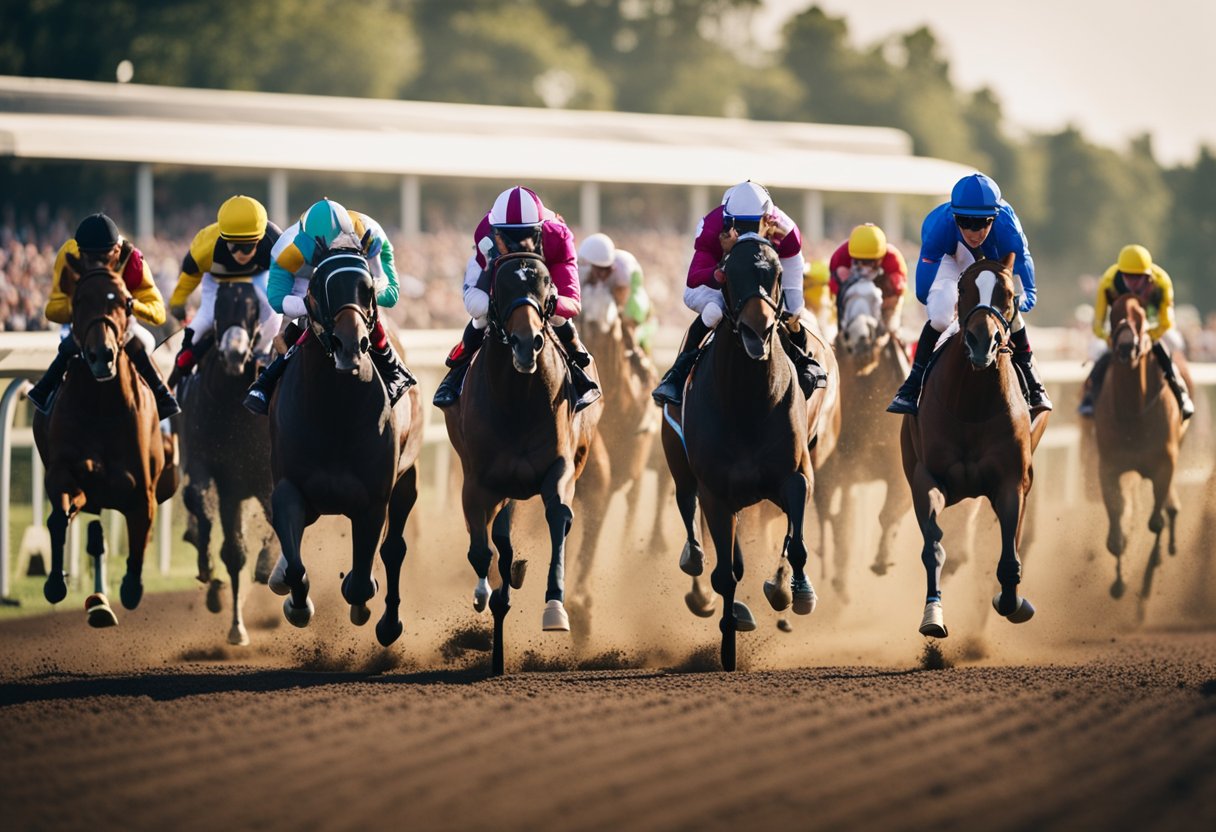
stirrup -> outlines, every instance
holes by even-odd
[[[254,387],[248,391],[242,403],[245,408],[255,415],[268,415],[269,403],[266,394],[260,389]]]
[[[918,402],[901,391],[895,397],[885,410],[890,413],[908,415],[917,415],[918,411]]]

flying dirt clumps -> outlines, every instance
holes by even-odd
[[[939,642],[935,641],[927,641],[922,650],[919,660],[919,667],[923,670],[943,670],[953,667],[953,662],[946,657]]]

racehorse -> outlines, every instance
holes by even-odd
[[[946,638],[939,583],[946,554],[938,519],[945,508],[969,497],[987,497],[999,520],[1002,548],[997,570],[1000,592],[992,599],[996,612],[1015,624],[1030,620],[1035,608],[1016,591],[1022,575],[1018,549],[1026,499],[1033,481],[1032,455],[1046,427],[1047,411],[1031,418],[1011,356],[1009,339],[1016,301],[1012,273],[1015,255],[1011,253],[1001,262],[985,259],[974,262],[959,278],[958,328],[933,357],[934,365],[925,380],[917,416],[904,416],[901,432],[903,464],[923,542],[921,559],[927,574],[927,599],[920,629],[921,635]]]
[[[556,306],[557,293],[547,268],[539,257],[527,253],[505,255],[496,259],[490,291],[489,332],[469,369],[457,404],[444,410],[447,432],[461,460],[463,474],[462,505],[471,541],[467,557],[478,578],[473,601],[475,611],[483,612],[488,603],[494,618],[492,673],[504,673],[504,620],[510,608],[510,590],[521,589],[527,561],[515,561],[510,532],[514,502],[541,495],[552,547],[542,625],[546,631],[570,631],[569,618],[564,606],[565,541],[573,520],[572,506],[576,482],[585,467],[603,408],[602,398],[576,414],[567,366],[549,320]],[[491,592],[487,578],[493,555],[489,545],[491,537],[497,552],[501,585]]]
[[[871,280],[858,277],[841,287],[841,320],[834,346],[840,372],[840,399],[848,418],[842,422],[837,450],[822,466],[816,466],[817,480],[815,498],[825,539],[829,506],[836,491],[841,491],[840,513],[831,523],[834,533],[834,572],[831,584],[842,601],[847,603],[847,571],[853,522],[861,506],[851,492],[853,487],[876,479],[886,484],[885,498],[879,514],[880,536],[878,551],[870,569],[876,574],[885,575],[891,562],[891,552],[898,525],[911,506],[911,497],[903,485],[898,441],[889,428],[885,410],[890,390],[899,385],[908,372],[902,346],[883,325],[881,289]]]
[[[257,373],[253,351],[259,335],[259,300],[251,282],[234,279],[219,282],[215,300],[214,333],[198,333],[203,338],[215,337],[215,346],[204,354],[197,371],[183,383],[183,458],[187,482],[183,492],[184,506],[195,518],[196,530],[192,540],[198,551],[198,581],[208,585],[207,608],[218,614],[222,581],[214,577],[210,541],[217,503],[224,539],[219,553],[230,577],[233,607],[228,643],[236,645],[249,645],[249,637],[243,621],[240,576],[247,558],[242,508],[245,499],[258,499],[269,525],[272,489],[269,429],[264,421],[241,406],[242,399]],[[275,532],[268,526],[259,554],[254,579],[265,584],[274,562],[270,547]]]
[[[1179,503],[1173,483],[1180,445],[1186,429],[1176,397],[1171,394],[1153,352],[1147,317],[1141,302],[1132,294],[1124,294],[1114,301],[1111,312],[1111,335],[1112,361],[1095,404],[1094,425],[1101,490],[1109,521],[1107,548],[1116,558],[1116,578],[1109,591],[1114,598],[1123,596],[1125,589],[1122,573],[1122,557],[1128,541],[1122,526],[1126,508],[1121,476],[1132,471],[1152,481],[1153,503],[1148,526],[1155,537],[1141,591],[1141,600],[1148,598],[1154,572],[1161,559],[1161,536],[1168,518],[1170,555],[1176,554],[1175,526]],[[1175,354],[1178,371],[1190,386],[1189,370],[1181,354]]]
[[[393,406],[367,354],[378,317],[374,284],[365,258],[358,249],[334,248],[323,252],[310,281],[305,303],[309,311],[309,336],[298,342],[270,405],[271,468],[275,484],[272,496],[272,520],[283,553],[270,580],[271,590],[286,595],[283,606],[286,619],[296,627],[307,627],[314,610],[300,548],[304,530],[322,515],[345,515],[352,523],[352,565],[340,587],[353,623],[360,627],[371,617],[367,603],[379,590],[371,571],[377,544],[388,582],[385,611],[375,627],[378,642],[387,647],[404,631],[399,617],[401,568],[406,554],[405,524],[417,498],[417,462],[422,440],[420,397],[415,386]]]
[[[135,610],[143,595],[141,572],[157,503],[170,498],[177,488],[174,438],[161,433],[153,392],[140,378],[127,351],[145,348],[136,338],[124,344],[134,302],[120,275],[104,262],[92,257],[67,255],[67,267],[61,275],[61,289],[72,297],[72,336],[80,347],[80,359],[72,361],[49,416],[34,413],[33,435],[45,468],[45,489],[51,504],[47,525],[51,540],[51,567],[44,585],[44,597],[53,604],[63,600],[67,591],[63,561],[64,542],[69,524],[81,511],[95,514],[106,508],[119,511],[126,518],[129,553],[119,595],[125,608]],[[118,622],[105,596],[102,563],[104,548],[101,522],[94,520],[89,525],[87,552],[94,557],[95,592],[85,601],[89,624],[96,627],[112,626]]]
[[[723,288],[726,313],[685,387],[682,412],[664,407],[663,444],[676,489],[676,500],[688,535],[680,567],[696,577],[703,569],[704,554],[696,538],[695,511],[698,500],[714,544],[717,563],[711,575],[712,588],[723,598],[720,657],[724,670],[733,671],[736,665],[736,632],[756,627],[749,609],[734,598],[744,567],[737,526],[738,512],[765,499],[775,503],[787,516],[787,532],[776,578],[765,583],[765,595],[776,611],[792,608],[796,614],[811,614],[816,604],[815,592],[805,572],[807,553],[803,530],[805,511],[813,481],[810,425],[817,424],[825,396],[817,391],[809,403],[800,390],[792,365],[777,337],[781,264],[771,243],[748,238],[735,244],[723,266],[726,278]]]

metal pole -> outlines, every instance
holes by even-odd
[[[31,527],[42,527],[45,523],[45,515],[44,511],[46,501],[44,480],[45,476],[44,465],[36,447],[31,447],[31,502],[32,512]]]
[[[421,190],[419,177],[415,175],[406,175],[401,178],[400,188],[401,210],[401,226],[404,237],[408,240],[417,239],[421,234]]]
[[[154,204],[153,172],[151,165],[147,163],[137,165],[136,174],[136,240],[141,245],[147,245],[151,244],[154,232]]]
[[[584,235],[598,232],[601,228],[601,215],[600,190],[598,182],[583,182],[580,188],[580,222]]]
[[[826,230],[823,195],[821,191],[805,191],[803,199],[803,221],[800,225],[804,235],[804,245],[808,242],[815,245],[820,245],[826,241]]]
[[[709,187],[702,185],[689,188],[689,227],[690,233],[695,234],[701,221],[709,211],[710,202]]]
[[[79,513],[70,524],[68,532],[68,569],[70,585],[74,589],[80,589],[83,585],[83,575],[81,569],[81,552],[82,546],[80,528],[83,521]]]
[[[882,227],[889,240],[895,241],[903,239],[902,218],[898,196],[892,194],[887,194],[883,196]]]
[[[15,379],[8,386],[0,399],[0,603],[10,598],[10,540],[11,454],[13,419],[13,404],[31,385],[26,379]]]
[[[269,180],[269,199],[268,212],[270,220],[283,228],[290,224],[287,220],[288,216],[288,175],[286,170],[275,170],[270,173]]]

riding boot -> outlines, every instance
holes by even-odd
[[[162,421],[182,412],[176,399],[164,382],[148,353],[138,339],[133,339],[127,344],[126,351],[140,376],[146,381],[153,393],[156,401],[158,417]]]
[[[1023,327],[1010,335],[1010,343],[1013,349],[1013,360],[1021,370],[1027,386],[1027,400],[1032,416],[1043,411],[1051,411],[1053,406],[1044,386],[1028,342],[1027,330]]]
[[[1094,413],[1094,408],[1101,389],[1105,374],[1111,360],[1111,353],[1107,350],[1094,363],[1089,375],[1084,384],[1081,403],[1078,407],[1078,414],[1084,417],[1092,417]]]
[[[585,368],[590,365],[592,357],[581,342],[572,321],[567,321],[561,325],[554,327],[554,331],[559,337],[565,349],[571,374],[571,381],[576,395],[575,412],[579,412],[600,398],[602,394],[598,384],[585,372]]]
[[[1185,382],[1177,372],[1172,358],[1162,341],[1153,344],[1153,352],[1164,374],[1166,380],[1172,391],[1178,400],[1183,421],[1194,415],[1195,408],[1187,390]]]
[[[686,334],[681,351],[659,384],[651,394],[657,406],[661,407],[666,403],[678,406],[682,404],[683,388],[701,350],[701,344],[710,331],[699,315],[693,320]]]
[[[295,352],[294,345],[286,354],[276,357],[261,373],[248,390],[242,403],[245,408],[255,415],[264,415],[268,413],[270,399],[278,382],[283,374],[288,360]]]
[[[477,329],[471,320],[466,326],[461,340],[451,351],[445,360],[446,366],[450,368],[444,379],[440,383],[433,398],[434,406],[444,408],[455,404],[461,391],[464,378],[473,356],[484,341],[486,329]]]
[[[887,408],[887,412],[901,414],[916,415],[918,411],[918,402],[925,373],[940,334],[930,323],[926,321],[919,338],[914,359],[907,378],[899,389],[893,401]]]
[[[57,354],[49,368],[32,388],[26,394],[27,398],[34,404],[35,408],[45,415],[49,415],[55,395],[63,379],[71,359],[79,354],[79,347],[74,338],[69,336],[60,340]]]
[[[827,387],[828,377],[823,368],[811,353],[807,333],[804,327],[799,326],[797,331],[787,327],[784,329],[785,341],[790,347],[787,353],[795,365],[799,385],[805,397],[809,400],[815,389]]]
[[[400,360],[391,344],[387,343],[382,351],[372,347],[369,351],[369,355],[381,379],[384,383],[390,399],[390,406],[395,405],[408,388],[416,384],[416,379],[408,369]]]

